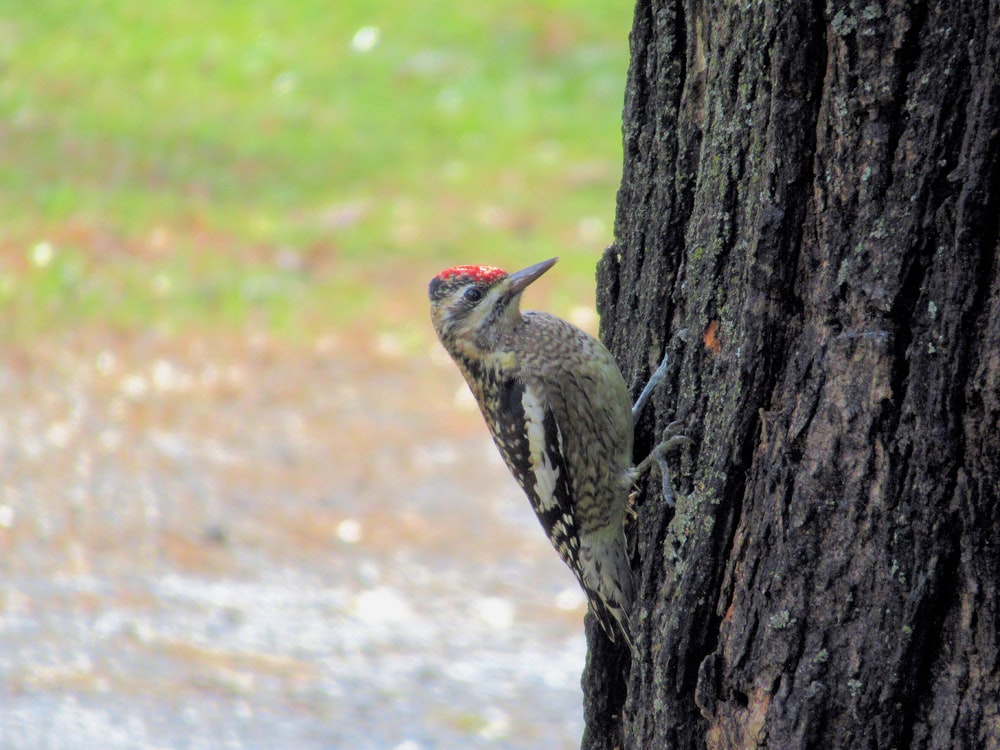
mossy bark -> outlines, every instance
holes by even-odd
[[[684,2],[639,1],[635,13],[624,116],[624,166],[614,241],[598,267],[598,300],[603,336],[637,390],[667,350],[671,373],[637,428],[637,459],[668,422],[681,418],[693,443],[672,458],[676,510],[664,503],[654,476],[638,499],[636,520],[629,528],[641,588],[635,614],[638,654],[632,664],[588,623],[591,648],[585,677],[586,748],[996,748],[1000,746],[1000,265],[1000,2]]]

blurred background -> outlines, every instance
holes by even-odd
[[[560,264],[532,288],[526,306],[548,309],[594,332],[594,267],[611,234],[621,164],[620,125],[632,4],[607,0],[514,2],[269,0],[136,3],[125,0],[0,1],[0,748],[573,748],[580,741],[584,599],[503,467],[457,371],[435,343],[427,315],[426,281],[449,264],[487,262],[512,270],[558,254]]]

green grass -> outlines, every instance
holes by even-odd
[[[262,326],[287,335],[309,335],[365,317],[382,326],[407,325],[423,302],[426,276],[446,264],[480,261],[515,266],[561,254],[558,306],[591,300],[594,263],[609,240],[620,167],[620,116],[632,6],[619,2],[330,2],[277,0],[135,3],[128,0],[35,0],[0,4],[0,323],[12,335],[71,329],[83,322],[123,329]]]

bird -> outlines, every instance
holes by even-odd
[[[547,311],[520,311],[521,293],[559,260],[551,258],[510,274],[492,265],[457,265],[439,272],[429,283],[431,322],[442,345],[458,367],[472,393],[505,464],[526,495],[551,544],[587,594],[590,607],[610,641],[616,642],[619,633],[633,653],[635,649],[631,614],[636,590],[623,529],[633,484],[655,459],[660,466],[668,488],[664,452],[688,439],[678,435],[661,443],[637,466],[632,463],[634,421],[666,371],[666,356],[634,404],[615,358],[598,339]]]

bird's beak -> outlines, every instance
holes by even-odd
[[[518,294],[547,271],[558,261],[558,257],[554,257],[523,269],[511,274],[508,278],[509,288],[511,294]]]

